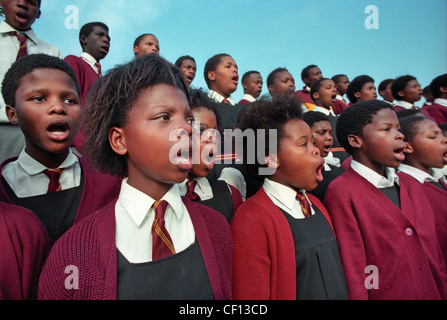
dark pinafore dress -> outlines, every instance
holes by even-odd
[[[216,180],[210,183],[213,194],[213,198],[206,200],[200,201],[198,202],[213,209],[223,214],[226,219],[230,224],[234,214],[234,208],[232,196],[227,184],[225,181]]]
[[[143,263],[130,263],[117,249],[118,267],[118,280],[117,296],[118,300],[211,300],[214,298],[211,286],[197,239],[196,241],[186,249],[176,254],[159,260]]]
[[[315,212],[312,216],[302,219],[295,219],[291,215],[280,209],[286,218],[290,226],[295,246],[296,268],[296,286],[297,290],[296,295],[297,300],[343,300],[348,299],[348,293],[346,281],[339,253],[339,247],[331,227],[322,213],[314,206],[312,206]]]

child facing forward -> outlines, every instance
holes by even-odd
[[[86,106],[86,154],[93,166],[102,171],[121,176],[127,174],[122,183],[119,197],[78,224],[56,243],[43,270],[39,285],[39,299],[45,299],[214,299],[231,299],[231,235],[228,223],[221,214],[209,208],[181,197],[177,184],[185,180],[192,165],[190,154],[193,116],[189,106],[189,93],[180,71],[158,55],[151,54],[115,68],[97,82]],[[64,269],[69,265],[77,266],[79,273],[79,285],[77,290],[66,289]]]
[[[439,245],[436,238],[434,215],[418,183],[398,177],[394,171],[405,158],[404,151],[406,145],[403,134],[399,130],[399,122],[391,104],[377,100],[371,100],[358,103],[344,110],[337,121],[337,134],[342,145],[352,156],[352,161],[346,172],[331,182],[327,191],[324,202],[330,214],[337,236],[349,291],[349,299],[445,299],[445,270],[441,258]]]
[[[323,160],[318,149],[313,144],[312,134],[308,125],[300,119],[301,115],[300,103],[296,98],[279,95],[271,101],[263,100],[255,102],[249,115],[242,117],[240,125],[241,130],[251,129],[257,131],[265,129],[264,142],[258,138],[255,145],[256,157],[255,164],[249,164],[247,154],[243,159],[248,171],[252,176],[263,178],[260,168],[269,171],[262,187],[255,195],[247,199],[237,211],[232,221],[233,249],[233,294],[235,299],[284,299],[288,300],[301,299],[347,299],[347,288],[338,250],[338,245],[326,210],[318,199],[303,190],[313,190],[322,179]],[[270,150],[270,130],[277,130],[276,148]],[[259,161],[258,155],[265,157]]]
[[[119,193],[120,179],[109,175],[101,174],[92,170],[84,158],[76,156],[72,151],[70,146],[78,131],[81,118],[79,91],[73,69],[62,59],[43,54],[35,54],[23,57],[13,64],[5,76],[2,87],[2,93],[7,105],[6,110],[11,123],[18,124],[25,137],[25,147],[18,157],[8,158],[0,167],[2,180],[0,187],[0,201],[25,207],[34,212],[44,224],[51,239],[56,240],[75,223],[112,200]]]

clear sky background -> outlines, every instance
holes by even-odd
[[[325,78],[343,72],[351,79],[360,74],[367,74],[375,78],[376,88],[381,80],[407,74],[414,75],[424,87],[435,77],[447,72],[447,0],[209,0],[42,0],[42,15],[33,26],[38,36],[59,47],[64,56],[71,54],[80,55],[81,49],[78,39],[79,30],[83,24],[93,21],[102,21],[110,27],[111,49],[108,55],[102,62],[104,71],[134,58],[132,48],[134,39],[142,33],[154,33],[160,41],[160,54],[173,63],[179,56],[187,54],[196,58],[198,70],[192,86],[206,88],[203,73],[204,64],[208,58],[218,53],[229,53],[239,66],[240,79],[245,71],[259,70],[264,78],[263,94],[268,93],[265,83],[268,74],[277,67],[287,67],[295,79],[297,88],[304,86],[300,77],[301,69],[310,64],[318,64]],[[237,102],[243,95],[241,84],[233,95]],[[365,27],[365,22],[376,23],[377,29]],[[364,11],[369,5],[373,5],[378,11]],[[423,98],[418,105],[423,105]]]

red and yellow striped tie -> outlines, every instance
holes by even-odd
[[[16,59],[17,60],[22,57],[27,55],[26,37],[26,35],[22,36],[20,36],[17,32],[13,32],[19,41],[19,50]]]
[[[311,216],[311,210],[309,202],[305,196],[304,193],[300,192],[297,192],[296,198],[297,198],[300,204],[304,217],[308,217]]]
[[[151,231],[152,235],[152,260],[156,260],[164,258],[173,254],[175,254],[175,249],[171,238],[168,232],[165,227],[165,222],[164,217],[165,213],[168,203],[164,200],[158,200],[153,205],[155,212],[155,216]]]
[[[47,191],[47,193],[51,193],[60,191],[62,190],[61,185],[59,179],[63,169],[57,168],[59,169],[46,169],[44,172],[48,177],[50,180]]]

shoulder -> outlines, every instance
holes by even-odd
[[[59,48],[56,46],[46,41],[41,39],[42,38],[37,38],[38,42],[37,43],[39,53],[43,53],[61,58],[62,58],[62,54]]]

